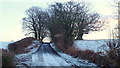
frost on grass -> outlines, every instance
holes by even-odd
[[[24,49],[26,50],[30,50],[29,54],[30,53],[33,53],[37,51],[37,50],[41,44],[40,41],[35,40],[31,42],[33,43]]]
[[[67,54],[61,53],[59,53],[62,58],[68,63],[72,66],[96,66],[94,67],[98,66],[93,63],[88,62],[87,60],[83,60],[78,58],[75,58]]]
[[[109,40],[75,40],[74,43],[75,47],[81,50],[93,50],[95,52],[99,52],[99,48],[103,45],[105,45],[105,43]]]
[[[33,54],[36,50],[37,52],[37,50],[41,44],[39,41],[35,40],[36,41],[32,41],[32,44],[26,48],[25,47],[26,51],[28,48],[30,51],[30,52],[22,54],[16,55],[17,60],[20,61],[20,64],[26,64],[27,66],[31,66],[32,58],[32,52]],[[38,47],[35,47],[36,46]],[[19,65],[18,64],[18,66],[19,66]]]
[[[19,66],[19,64],[25,64],[28,66],[30,66],[32,61],[31,58],[32,58],[32,54],[30,53],[26,53],[22,54],[16,55],[17,61],[19,61],[19,63],[17,66]]]

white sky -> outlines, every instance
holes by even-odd
[[[25,16],[25,10],[26,10],[33,6],[39,6],[45,8],[47,7],[47,5],[55,2],[57,1],[55,0],[34,0],[36,1],[32,0],[8,0],[10,1],[6,0],[1,0],[0,3],[0,41],[5,41],[18,40],[23,38],[24,37],[25,37],[23,32],[22,31],[22,18],[26,17]],[[86,0],[84,1],[89,1],[92,5],[93,6],[92,10],[99,13],[104,17],[104,16],[106,17],[110,17],[108,16],[113,15],[113,9],[108,2],[111,0]],[[99,32],[95,32],[88,35],[84,35],[84,38],[87,39],[101,39],[99,38],[103,39],[106,38],[104,39],[108,38],[108,35],[106,35],[110,33],[107,33],[108,29],[107,31],[103,31],[98,33]],[[62,2],[69,1],[71,0],[57,0],[58,2]],[[80,1],[78,0],[72,0],[75,1]],[[101,35],[98,34],[101,33]]]

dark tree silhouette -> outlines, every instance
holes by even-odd
[[[26,15],[28,15],[24,18],[23,19],[23,29],[27,31],[26,35],[33,34],[36,39],[42,40],[43,38],[46,34],[43,32],[46,30],[45,25],[48,15],[48,13],[44,11],[39,7],[34,6],[30,8],[31,9],[26,10]]]
[[[83,34],[89,33],[89,31],[95,31],[99,30],[99,29],[102,25],[101,23],[103,22],[98,22],[99,18],[99,14],[95,13],[91,13],[90,10],[89,6],[88,8],[89,5],[84,2],[79,2],[81,3],[75,2],[69,1],[71,2],[62,3],[58,3],[58,2],[50,6],[51,14],[50,16],[51,20],[50,18],[49,29],[50,31],[53,36],[59,34],[60,34],[64,35],[64,39],[65,43],[69,43],[69,42],[73,43],[72,42],[68,40],[72,40],[77,39],[82,40],[82,39]]]

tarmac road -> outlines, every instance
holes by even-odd
[[[50,43],[44,43],[40,45],[37,51],[32,54],[32,65],[35,66],[70,66],[64,59],[60,57],[60,56],[50,45]]]

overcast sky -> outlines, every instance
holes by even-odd
[[[10,1],[5,0],[1,0],[0,3],[0,41],[9,41],[13,40],[15,41],[23,38],[24,37],[25,37],[23,32],[22,31],[22,22],[21,22],[23,17],[25,17],[25,10],[26,10],[33,6],[39,6],[45,8],[49,7],[47,6],[55,2],[62,2],[71,1],[69,0],[34,0],[36,1],[32,0],[8,0]],[[85,0],[86,2],[90,2],[92,5],[93,6],[92,11],[99,12],[97,13],[101,14],[102,17],[108,17],[112,15],[113,15],[113,9],[108,2],[112,1],[110,0]],[[90,38],[97,39],[99,38],[98,34],[97,33],[95,38],[95,35],[94,37],[90,36],[92,37]],[[105,39],[103,38],[109,38],[104,34],[102,34],[104,35],[99,37]],[[87,36],[84,38],[89,38],[89,35],[90,35],[92,34],[90,34]],[[79,0],[71,0],[74,1],[81,1]],[[105,32],[101,32],[103,33]]]

